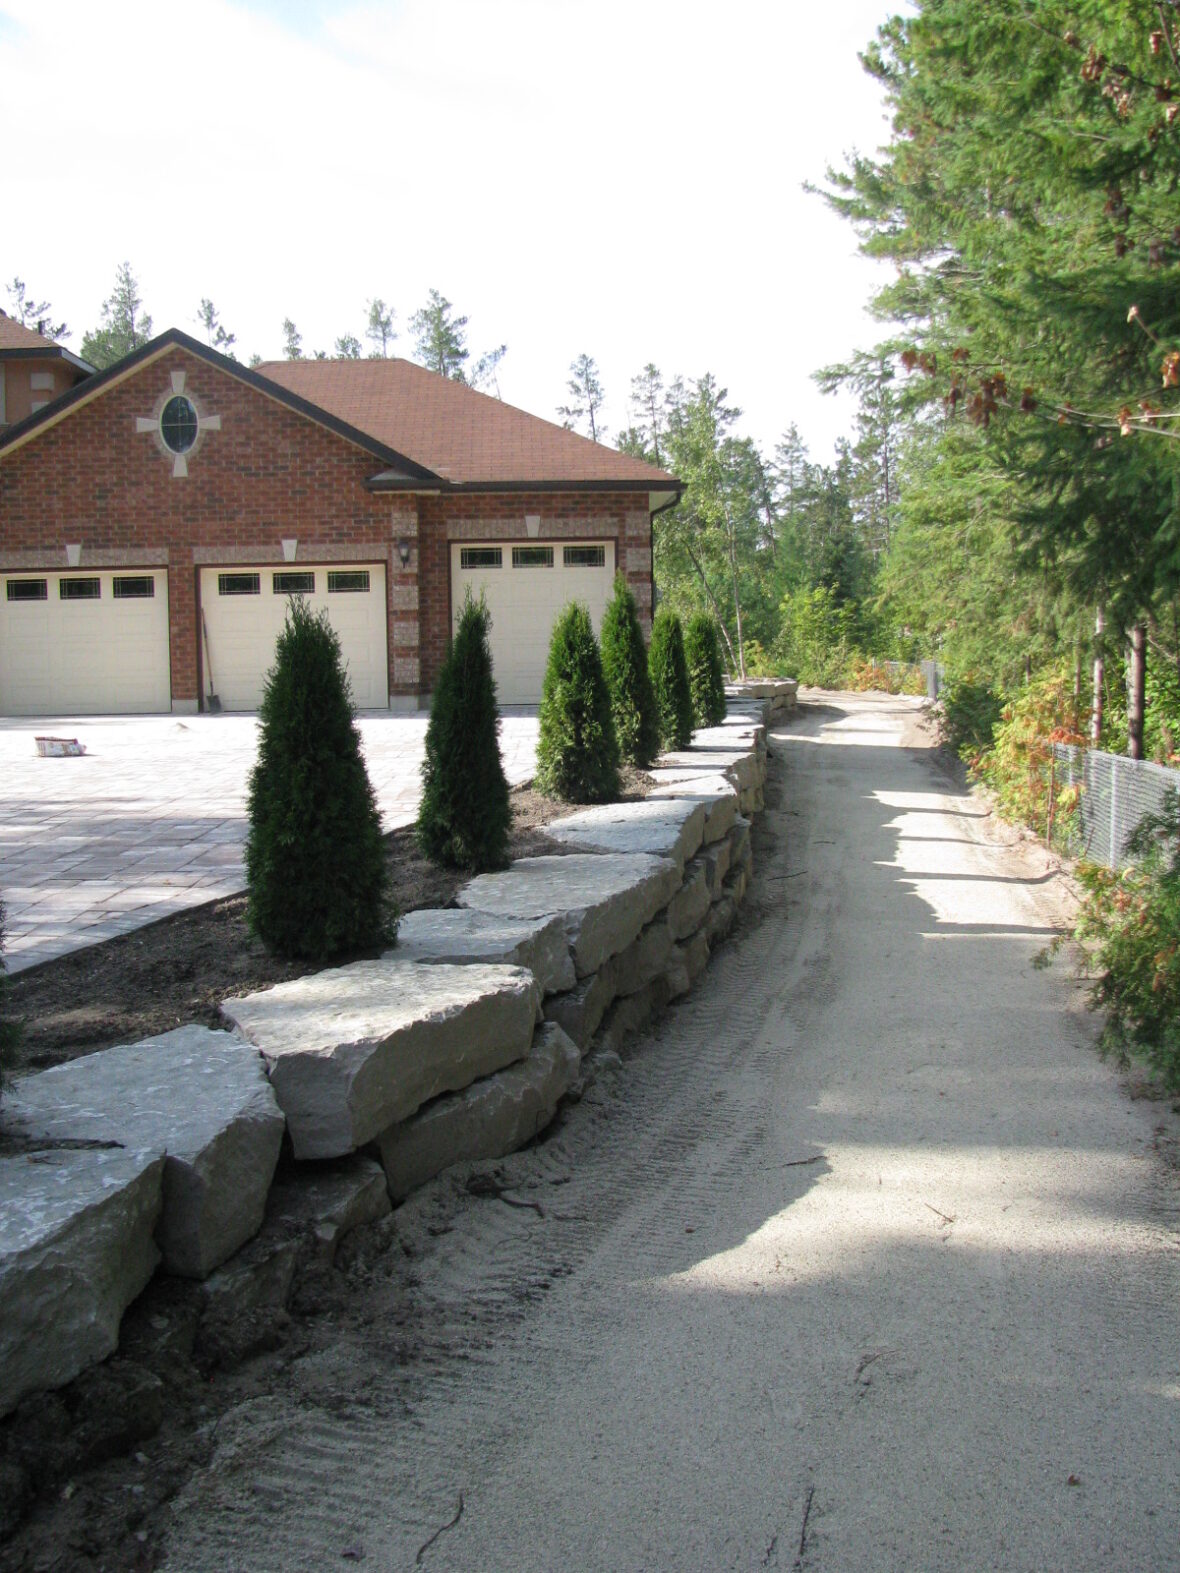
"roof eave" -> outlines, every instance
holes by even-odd
[[[586,494],[629,493],[673,493],[677,501],[684,490],[683,483],[673,478],[660,476],[654,480],[635,477],[614,479],[529,479],[464,481],[454,482],[441,477],[436,479],[435,490],[449,494],[530,493],[547,494],[569,492]],[[421,484],[401,477],[378,474],[371,477],[366,484],[371,491],[385,492],[422,490]]]
[[[45,348],[29,347],[0,349],[0,361],[60,359],[89,376],[96,374],[97,369],[62,346],[48,343]]]

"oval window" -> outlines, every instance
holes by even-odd
[[[174,395],[164,406],[160,419],[160,433],[165,446],[174,454],[187,453],[195,443],[198,432],[198,417],[194,406],[188,398],[182,395]]]

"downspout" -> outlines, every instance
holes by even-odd
[[[679,487],[672,499],[653,510],[649,508],[649,575],[652,588],[652,605],[651,609],[653,618],[656,610],[654,559],[654,520],[657,515],[678,505],[683,495],[683,487]]]

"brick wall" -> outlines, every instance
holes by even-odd
[[[372,494],[364,483],[381,465],[374,457],[183,349],[175,348],[111,386],[11,455],[0,455],[0,569],[65,569],[67,544],[81,543],[81,567],[161,566],[169,571],[172,691],[175,701],[193,701],[200,693],[197,586],[200,565],[283,561],[281,540],[298,539],[297,562],[379,561],[387,565],[390,691],[395,697],[430,692],[450,635],[450,541],[525,538],[527,514],[540,516],[539,539],[576,537],[615,541],[617,564],[628,574],[644,617],[650,617],[650,526],[646,494],[489,494],[424,497]],[[153,431],[138,432],[136,421],[157,415],[179,372],[200,417],[220,416],[220,430],[204,430],[189,457],[187,478],[174,477],[172,460]],[[410,541],[410,562],[403,569],[397,541]]]

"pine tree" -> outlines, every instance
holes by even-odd
[[[117,270],[115,288],[102,307],[102,325],[83,336],[81,357],[99,369],[110,366],[150,340],[152,333],[152,318],[142,311],[142,300],[138,292],[138,284],[129,262],[124,261]]]
[[[649,666],[658,712],[661,747],[667,751],[680,751],[690,745],[693,727],[693,710],[680,620],[668,607],[662,607],[655,616],[649,653]]]
[[[436,288],[430,288],[426,305],[410,317],[410,326],[415,338],[415,350],[420,363],[438,374],[456,381],[466,382],[464,364],[469,356],[466,340],[467,316],[453,317],[453,305]]]
[[[712,727],[724,721],[727,709],[724,687],[724,674],[716,623],[707,613],[696,613],[689,620],[684,630],[684,651],[692,703],[695,727]]]
[[[596,362],[590,355],[583,353],[570,363],[571,376],[567,383],[572,403],[557,409],[568,429],[574,430],[584,417],[588,423],[588,433],[592,441],[605,441],[606,429],[601,423],[600,416],[604,395]]]
[[[602,666],[610,697],[612,716],[621,757],[637,769],[647,769],[659,750],[659,723],[643,637],[634,596],[621,573],[616,576],[613,596],[604,613],[600,638]]]
[[[509,790],[499,751],[497,700],[488,638],[490,621],[485,601],[474,602],[468,592],[453,641],[437,680],[426,737],[422,796],[417,824],[418,841],[432,862],[480,871],[505,865],[511,817]]]
[[[364,764],[338,638],[324,612],[313,614],[301,598],[291,597],[259,712],[259,750],[249,783],[246,858],[249,924],[268,947],[284,956],[318,960],[375,947],[389,937],[391,924],[387,904],[387,875],[379,814]]]
[[[610,801],[617,796],[619,751],[611,714],[611,702],[590,617],[585,606],[570,602],[554,624],[542,693],[537,754],[536,786],[540,791],[572,802],[591,803]]]

